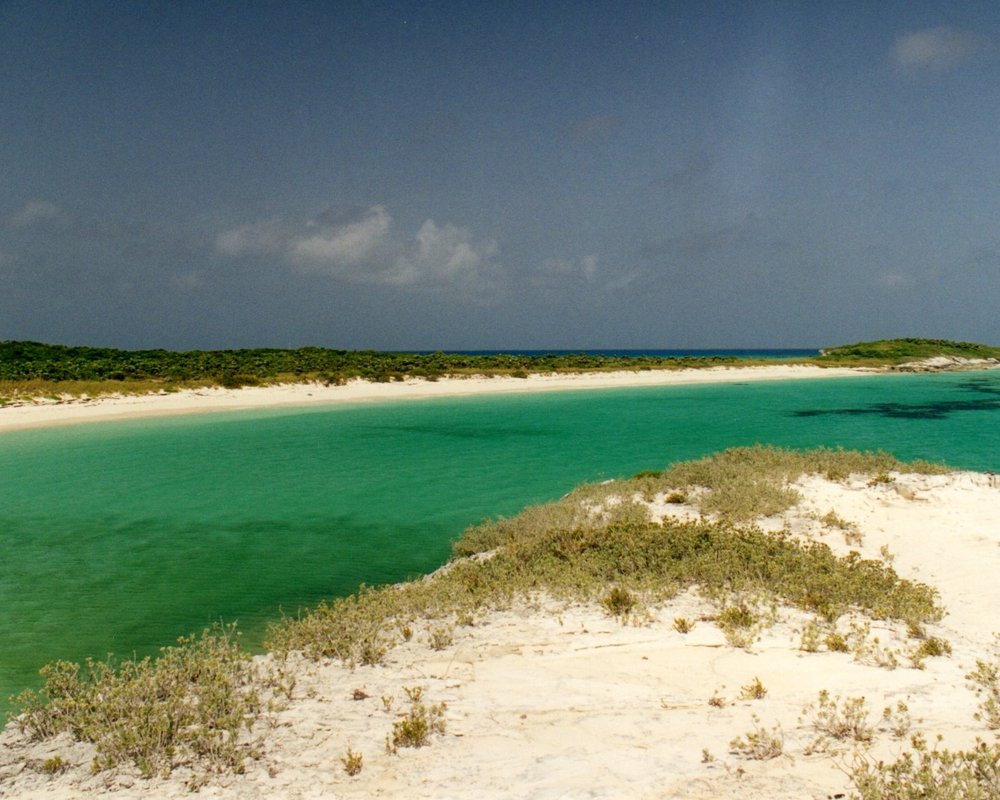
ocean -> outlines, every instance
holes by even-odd
[[[258,643],[268,621],[369,584],[393,582],[431,571],[448,558],[450,542],[471,524],[560,496],[582,482],[625,476],[734,446],[764,443],[800,448],[819,446],[888,450],[901,458],[940,461],[965,469],[1000,472],[1000,371],[942,374],[864,376],[832,379],[597,390],[401,401],[371,404],[217,413],[0,433],[0,642],[0,699],[38,681],[37,669],[51,659],[144,655],[217,621],[237,621],[250,644]]]

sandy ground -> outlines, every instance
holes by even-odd
[[[945,476],[897,476],[895,482],[870,486],[861,479],[840,484],[813,477],[800,483],[805,499],[797,509],[761,525],[823,540],[841,554],[855,548],[869,558],[891,558],[898,573],[936,587],[948,615],[927,632],[951,642],[952,655],[927,659],[923,669],[911,668],[905,652],[914,645],[900,629],[872,622],[868,654],[807,652],[800,648],[805,616],[785,609],[747,650],[730,646],[715,624],[698,618],[713,609],[693,591],[673,600],[643,624],[624,625],[593,606],[523,605],[455,629],[453,644],[433,651],[423,630],[391,654],[386,666],[349,669],[334,663],[298,663],[294,699],[265,726],[264,754],[244,775],[213,779],[199,794],[209,798],[610,798],[830,798],[848,796],[853,758],[894,759],[908,744],[879,721],[883,708],[904,701],[913,721],[909,733],[941,734],[947,746],[962,747],[993,736],[975,717],[978,701],[964,678],[978,659],[990,657],[1000,593],[1000,481],[992,475],[957,473]],[[32,798],[177,798],[189,796],[183,770],[167,780],[145,781],[127,772],[92,776],[87,770],[92,750],[67,739],[27,747],[12,726],[0,737],[0,796]],[[824,688],[835,698],[863,697],[877,734],[870,748],[846,742],[833,753],[806,753],[816,734],[812,712],[803,712]],[[386,753],[385,738],[408,705],[404,687],[421,687],[427,703],[446,702],[446,730],[425,747]],[[731,752],[730,742],[757,725],[782,741],[782,754],[760,761]],[[843,530],[816,520],[831,510],[857,526],[863,541],[847,544]],[[55,753],[77,765],[57,777],[42,775],[38,764]],[[364,757],[361,774],[348,777],[341,762],[349,749]],[[768,689],[763,699],[740,699],[741,688],[757,679]],[[684,506],[655,506],[657,514],[691,514]],[[894,649],[901,664],[896,669],[878,665]],[[678,616],[695,622],[688,634],[674,628]]]
[[[494,377],[443,378],[433,381],[419,379],[382,383],[354,380],[343,386],[327,386],[320,384],[296,384],[236,389],[214,388],[135,396],[102,397],[98,399],[39,400],[29,404],[0,406],[0,431],[85,422],[215,411],[409,399],[486,394],[502,394],[527,392],[792,379],[826,378],[865,374],[865,369],[825,368],[802,365],[768,365],[749,367],[717,367],[698,369],[531,375],[526,378]]]

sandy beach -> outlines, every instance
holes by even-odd
[[[476,619],[475,625],[456,628],[453,643],[439,651],[431,648],[427,629],[391,652],[384,666],[348,668],[337,663],[291,662],[297,679],[291,702],[265,724],[263,752],[244,775],[214,777],[199,792],[205,798],[357,798],[380,797],[465,798],[825,798],[850,796],[850,766],[859,760],[893,759],[906,749],[909,735],[943,736],[943,746],[964,748],[993,735],[976,717],[978,699],[964,678],[978,659],[990,659],[1000,594],[1000,484],[994,475],[955,472],[947,475],[894,475],[891,483],[854,479],[836,483],[813,475],[798,482],[802,503],[780,516],[759,521],[762,527],[822,541],[841,554],[857,549],[866,558],[889,559],[901,576],[925,582],[937,590],[947,615],[926,631],[951,643],[951,655],[926,659],[918,670],[906,657],[914,642],[899,626],[872,621],[866,647],[854,652],[808,652],[803,646],[804,615],[782,608],[749,648],[732,647],[716,625],[703,619],[712,607],[693,590],[674,599],[640,624],[623,624],[593,604],[560,605],[543,598]],[[63,738],[27,745],[11,725],[0,739],[0,796],[31,798],[177,798],[190,796],[183,768],[167,779],[144,780],[128,770],[91,775],[92,747]],[[836,701],[860,697],[874,733],[872,742],[837,741],[822,752],[809,752],[817,736],[815,718],[818,693],[825,688]],[[406,690],[420,687],[427,703],[445,702],[446,729],[425,747],[386,752],[385,738],[407,706]],[[759,760],[735,751],[730,742],[759,728],[781,741],[779,755]],[[56,754],[74,765],[57,776],[44,775],[39,765]],[[831,510],[858,530],[855,538],[819,520]],[[341,763],[349,750],[363,756],[363,770],[352,778]],[[654,515],[693,515],[683,504],[653,503]],[[880,721],[883,710],[903,702],[909,711],[892,721]],[[751,700],[743,690],[758,679],[767,693]],[[680,633],[673,622],[680,616],[695,622],[690,632]]]
[[[94,399],[64,398],[60,400],[40,399],[32,403],[0,405],[0,431],[123,419],[221,411],[475,395],[712,383],[828,378],[871,374],[870,370],[792,365],[760,366],[564,374],[534,374],[524,378],[502,377],[446,377],[433,381],[417,379],[383,383],[355,380],[341,386],[309,383],[235,389],[211,388],[132,396],[104,396]]]

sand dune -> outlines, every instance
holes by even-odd
[[[244,775],[213,778],[200,792],[210,798],[748,798],[830,798],[849,793],[852,759],[893,759],[908,746],[880,718],[883,708],[905,702],[915,732],[943,736],[946,746],[965,747],[993,735],[975,718],[977,699],[964,678],[977,660],[990,657],[1000,597],[1000,484],[993,475],[956,473],[943,476],[896,476],[894,483],[832,482],[813,476],[799,483],[805,498],[798,507],[761,525],[820,538],[842,554],[856,548],[867,558],[890,558],[899,573],[935,587],[948,614],[927,632],[949,640],[952,655],[925,659],[923,669],[910,668],[906,652],[913,644],[897,626],[873,622],[870,636],[880,641],[868,654],[801,650],[804,614],[786,609],[748,650],[730,646],[714,623],[698,620],[687,634],[674,629],[677,616],[695,620],[712,609],[694,590],[674,599],[645,624],[624,625],[595,606],[558,604],[544,600],[489,615],[457,630],[451,646],[432,651],[424,630],[390,653],[386,666],[349,669],[335,663],[297,662],[294,699],[267,724],[263,756]],[[146,781],[129,772],[89,774],[90,747],[63,739],[28,746],[12,726],[0,737],[0,796],[32,798],[99,796],[134,798],[189,797],[183,768],[168,779]],[[871,747],[847,742],[834,753],[806,753],[817,735],[813,712],[802,712],[826,688],[835,699],[863,697],[876,733]],[[444,702],[446,729],[425,747],[386,753],[385,738],[408,705],[405,688],[421,687],[426,703]],[[732,751],[730,742],[757,727],[781,741],[782,754],[760,761]],[[816,520],[831,510],[856,525],[864,540],[847,544],[843,532]],[[54,778],[41,773],[38,764],[55,753],[76,764]],[[349,749],[363,756],[363,769],[351,778],[341,763]],[[758,679],[767,691],[762,699],[740,699],[741,689]],[[664,505],[656,513],[691,514],[689,508]],[[879,666],[896,649],[899,667]]]

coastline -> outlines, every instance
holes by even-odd
[[[432,628],[415,621],[413,639],[395,647],[383,665],[351,668],[331,660],[290,660],[295,679],[293,696],[265,724],[268,738],[242,775],[212,775],[199,796],[216,798],[407,797],[562,797],[713,798],[772,797],[778,800],[848,796],[851,763],[893,761],[910,748],[909,735],[943,736],[942,747],[969,748],[990,732],[976,717],[979,700],[965,677],[977,660],[994,658],[993,625],[1000,587],[990,578],[1000,566],[1000,484],[995,476],[960,471],[943,475],[894,474],[879,482],[860,476],[836,482],[814,474],[794,483],[804,500],[788,512],[758,520],[763,529],[825,543],[842,556],[855,549],[863,557],[891,562],[901,576],[925,582],[936,590],[947,615],[922,633],[949,641],[952,652],[929,657],[916,669],[904,655],[914,644],[901,624],[872,620],[865,647],[846,652],[803,646],[806,615],[784,607],[750,646],[733,647],[712,620],[718,609],[692,590],[669,600],[649,618],[625,625],[594,603],[567,603],[540,596],[454,628],[454,641],[442,648],[432,645]],[[166,778],[143,779],[130,767],[94,775],[89,768],[94,746],[61,737],[30,743],[10,724],[0,735],[0,797],[67,799],[71,797],[190,798],[196,775],[183,766]],[[424,747],[388,752],[385,738],[405,712],[408,688],[419,688],[429,704],[444,703],[445,729]],[[862,697],[871,740],[832,740],[817,751],[815,709],[821,690],[838,702]],[[732,743],[755,730],[773,732],[782,742],[778,754],[748,755]],[[665,500],[651,507],[655,514],[683,518],[692,510]],[[363,768],[356,776],[345,773],[343,757],[352,752],[363,756]],[[59,756],[66,765],[57,773],[46,773],[44,763]],[[767,692],[754,698],[744,692],[756,680]],[[840,524],[855,525],[861,539],[850,539]],[[878,719],[882,708],[898,709],[894,720]],[[833,509],[842,523],[826,524],[821,518]],[[676,618],[691,620],[690,631],[677,630]]]
[[[524,378],[501,376],[444,377],[436,380],[410,379],[394,382],[379,383],[356,379],[340,386],[308,383],[227,389],[219,387],[180,390],[170,393],[73,398],[0,406],[0,432],[83,423],[225,411],[277,408],[496,394],[741,382],[830,378],[869,375],[882,371],[868,368],[820,367],[809,365],[766,365],[762,366],[713,367],[672,370],[531,374]]]

